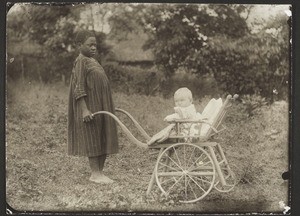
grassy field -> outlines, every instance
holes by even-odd
[[[115,181],[112,185],[98,185],[88,181],[90,171],[87,158],[68,156],[66,152],[67,146],[67,105],[68,87],[61,84],[49,85],[9,82],[7,88],[6,137],[7,141],[6,146],[6,191],[8,204],[17,210],[38,211],[86,211],[167,212],[175,211],[182,212],[282,212],[279,206],[279,201],[288,202],[288,182],[281,179],[281,174],[288,169],[288,104],[282,101],[256,109],[250,117],[246,106],[240,102],[234,105],[225,123],[228,130],[220,135],[221,143],[226,155],[238,178],[239,182],[231,192],[223,193],[213,190],[202,200],[193,204],[181,204],[173,200],[161,197],[156,186],[150,197],[145,196],[148,184],[157,156],[154,150],[140,148],[133,145],[123,132],[119,129],[120,154],[109,156],[104,171],[109,176]],[[173,111],[173,99],[164,99],[158,96],[150,97],[139,95],[128,95],[115,92],[113,96],[116,106],[129,111],[151,136],[167,125],[161,120]],[[211,97],[201,98],[195,97],[194,103],[200,112]],[[120,117],[133,133],[138,136],[130,123]]]

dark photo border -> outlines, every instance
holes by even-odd
[[[291,22],[292,26],[292,47],[291,67],[290,106],[290,116],[289,151],[289,170],[282,176],[285,178],[289,178],[289,205],[291,209],[287,215],[295,216],[300,215],[299,205],[300,203],[300,179],[299,175],[300,167],[300,112],[300,45],[300,1],[294,0],[295,1],[288,0],[270,1],[247,0],[237,1],[239,0],[217,1],[210,0],[202,1],[191,0],[183,1],[159,1],[102,1],[105,2],[137,2],[152,3],[156,2],[165,3],[226,3],[249,4],[292,4],[292,18]],[[1,157],[0,175],[1,173],[0,188],[0,203],[1,201],[0,215],[83,215],[186,215],[183,213],[142,213],[114,212],[108,213],[86,212],[15,212],[6,202],[6,179],[5,175],[6,169],[5,163],[6,159],[5,148],[6,144],[5,137],[5,132],[6,88],[6,25],[7,3],[37,2],[60,3],[71,3],[84,2],[82,1],[70,1],[66,0],[62,2],[57,0],[53,1],[14,1],[16,0],[6,1],[0,1],[0,18],[1,22],[0,29],[0,38],[1,42],[0,47],[0,64],[1,68],[0,79],[1,83],[0,85],[1,109],[0,116],[1,124],[0,126],[1,130],[0,134],[1,142],[0,149]],[[272,214],[256,213],[226,213],[222,214],[208,214],[211,215],[270,215]],[[187,214],[190,215],[206,215],[201,213],[196,213],[194,214]],[[83,1],[90,3],[99,1]],[[281,214],[274,213],[271,215],[285,215]]]

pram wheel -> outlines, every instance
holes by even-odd
[[[217,191],[222,192],[228,192],[232,190],[236,184],[237,183],[235,174],[234,173],[230,168],[229,166],[221,165],[220,167],[223,175],[226,182],[225,186],[224,184],[223,186],[221,182],[218,178],[218,176],[217,175],[217,179],[214,185],[214,187]]]
[[[159,156],[157,160],[154,172],[157,184],[163,194],[184,203],[191,203],[203,199],[210,191],[214,185],[215,175],[215,166],[211,157],[203,148],[191,143],[177,143],[166,148]]]

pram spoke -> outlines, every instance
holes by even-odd
[[[180,170],[173,167],[169,165],[165,164],[161,162],[159,162],[161,166],[162,165],[163,166],[158,168],[164,170],[166,169],[164,168],[168,168],[175,171],[180,171]]]
[[[169,195],[171,191],[175,186],[176,185],[177,185],[184,176],[183,174],[179,177],[180,178],[176,180],[175,183],[174,183],[170,186],[166,192],[164,191],[163,191],[165,195]]]
[[[180,167],[182,167],[182,165],[177,153],[176,149],[173,147],[174,154],[175,154],[178,161]]]
[[[193,158],[193,154],[195,151],[196,147],[194,147],[192,151],[191,149],[191,153],[189,158],[186,164],[187,164],[187,167],[188,165],[190,162],[190,160],[191,162]]]
[[[181,166],[177,163],[176,162],[173,158],[168,155],[166,155],[167,157],[167,159],[171,160],[176,166],[182,170],[183,170],[182,167],[183,166]]]
[[[190,181],[187,182],[189,187],[190,187],[191,191],[193,194],[195,199],[197,199],[197,196],[191,184],[190,185]],[[187,198],[186,197],[186,199],[187,199]]]
[[[188,176],[198,187],[199,188],[205,193],[206,193],[206,190],[201,187],[198,183],[198,182],[193,179],[189,174]]]

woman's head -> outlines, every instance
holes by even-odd
[[[96,40],[94,34],[91,32],[86,30],[82,30],[78,32],[75,39],[75,43],[77,44],[79,48],[81,53],[86,56],[91,57],[96,54],[96,49],[97,51],[96,44]]]
[[[188,88],[184,87],[183,88],[179,88],[174,94],[174,97],[175,105],[179,107],[186,107],[192,104],[193,100],[192,95],[192,93]]]

